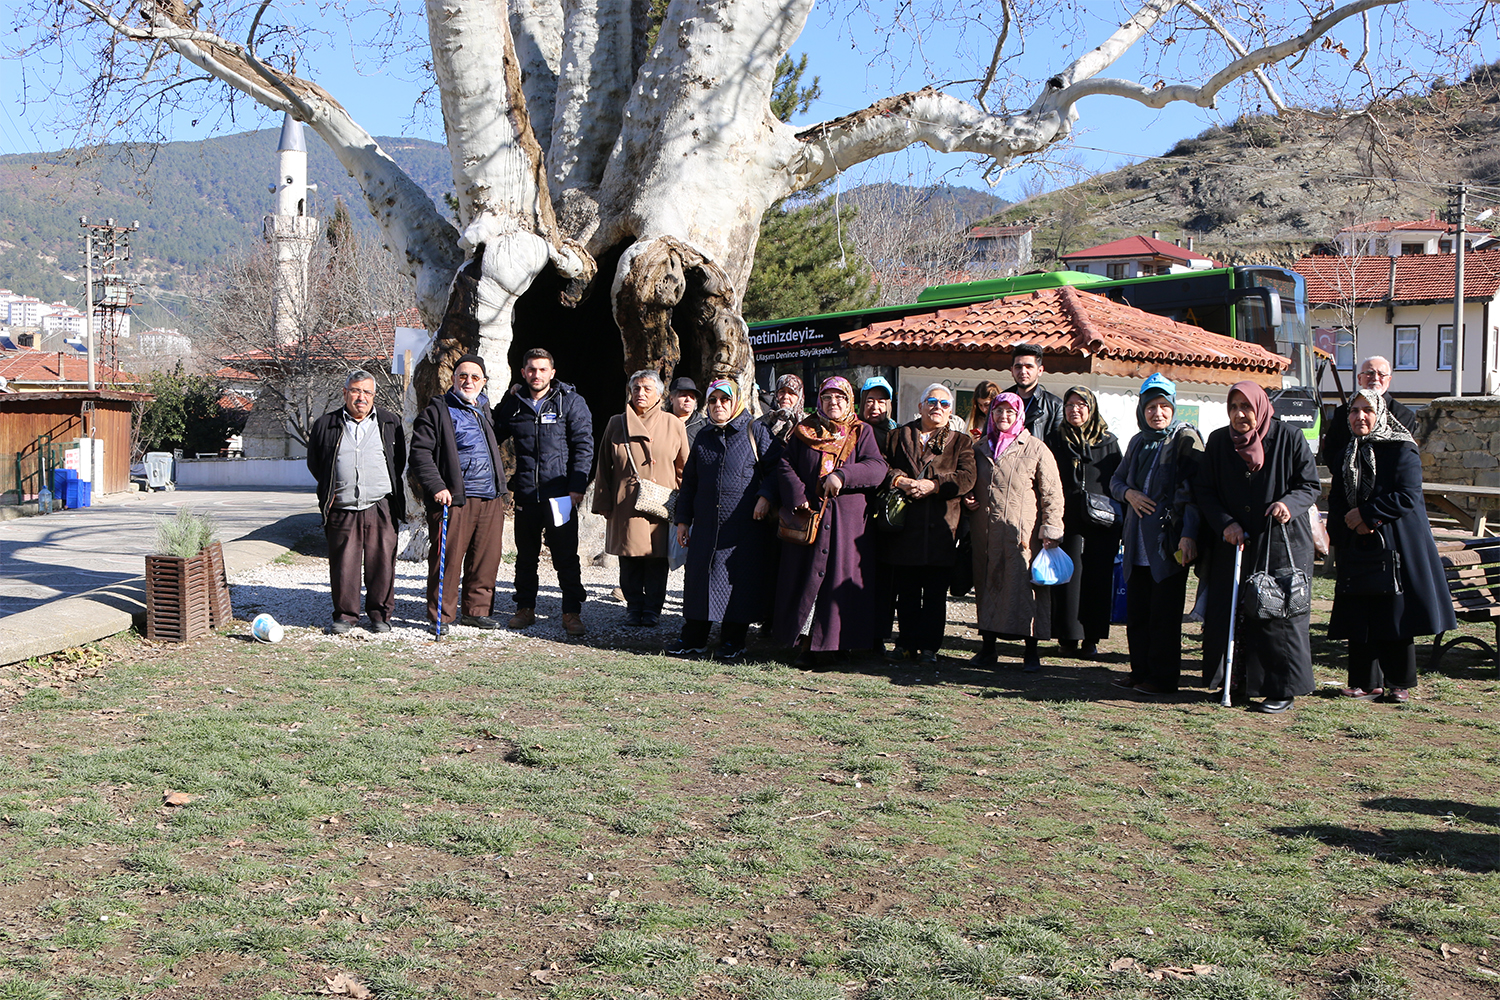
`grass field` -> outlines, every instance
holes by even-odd
[[[770,660],[728,668],[574,645],[508,653],[506,639],[379,648],[297,632],[275,647],[245,641],[244,626],[187,648],[151,648],[132,636],[0,673],[14,697],[0,719],[0,1000],[60,997],[742,997],[750,1000],[1056,998],[1493,998],[1500,994],[1500,719],[1500,683],[1476,651],[1456,650],[1405,707],[1311,696],[1282,718],[1219,708],[1199,691],[1150,702],[1130,701],[1106,682],[1124,658],[1120,628],[1102,663],[1050,659],[1046,674],[974,672],[953,660],[941,685],[900,686],[873,660],[813,674]],[[1320,681],[1336,680],[1334,647],[1319,643]]]

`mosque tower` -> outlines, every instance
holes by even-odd
[[[308,214],[308,195],[317,188],[307,183],[307,151],[302,125],[286,113],[277,150],[278,170],[277,182],[270,190],[276,194],[275,214],[266,216],[264,222],[264,237],[272,245],[277,267],[272,307],[276,340],[280,344],[289,344],[299,339],[302,331],[301,315],[305,306],[308,283],[308,263],[312,246],[320,228],[317,220]]]

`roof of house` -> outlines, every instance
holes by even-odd
[[[968,234],[969,238],[995,238],[1025,235],[1035,230],[1034,224],[1016,224],[1014,225],[984,226],[973,226]]]
[[[1066,261],[1114,258],[1164,257],[1185,262],[1199,260],[1213,261],[1211,258],[1168,241],[1137,235],[1060,256]]]
[[[1121,304],[1070,285],[873,324],[841,335],[854,364],[926,365],[994,369],[1007,367],[1012,346],[1029,342],[1045,348],[1047,369],[1140,377],[1159,371],[1175,379],[1227,385],[1246,379],[1277,386],[1290,361],[1253,343],[1242,342]]]
[[[396,327],[421,328],[425,326],[417,308],[413,307],[366,323],[336,328],[310,338],[307,343],[275,349],[259,349],[226,356],[222,359],[235,365],[219,370],[220,377],[236,379],[255,379],[260,376],[243,369],[261,366],[322,361],[359,363],[369,361],[388,361],[393,356]]]
[[[74,353],[63,354],[26,349],[11,351],[0,351],[0,374],[13,385],[37,385],[49,383],[86,385],[88,381],[88,361],[86,355]],[[95,362],[95,384],[138,384],[143,380],[137,375]]]
[[[1421,303],[1453,299],[1455,283],[1455,254],[1414,254],[1397,256],[1309,256],[1299,259],[1293,267],[1306,279],[1308,299],[1311,304],[1373,302]],[[1500,290],[1500,250],[1472,250],[1465,255],[1465,300],[1492,300]]]
[[[1436,218],[1435,213],[1427,219],[1397,222],[1387,218],[1351,225],[1340,229],[1338,233],[1386,233],[1396,231],[1435,232],[1449,233],[1455,229],[1453,224]],[[1480,233],[1489,234],[1489,230],[1481,226],[1467,224],[1465,231],[1471,233]]]

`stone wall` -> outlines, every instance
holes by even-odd
[[[1421,454],[1424,481],[1431,482],[1500,487],[1500,396],[1475,396],[1471,397],[1439,397],[1420,412],[1416,436]]]

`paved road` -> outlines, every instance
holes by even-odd
[[[143,556],[154,549],[156,519],[174,514],[183,505],[216,518],[219,539],[225,542],[246,536],[289,515],[316,511],[316,496],[309,490],[179,490],[166,492],[109,495],[88,508],[0,522],[0,617],[27,610],[61,597],[71,596],[140,576],[144,571]]]

